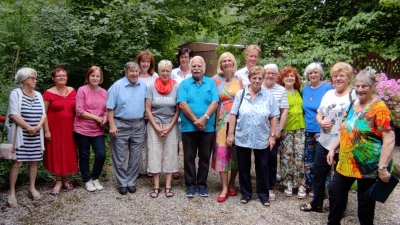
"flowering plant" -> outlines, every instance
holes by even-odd
[[[377,82],[378,80],[377,89],[377,94],[380,99],[385,102],[385,103],[391,112],[393,122],[396,127],[400,127],[400,79],[396,81],[395,79],[388,79],[385,73],[377,73]]]

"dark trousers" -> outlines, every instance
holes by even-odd
[[[375,209],[375,201],[371,199],[365,194],[368,190],[376,181],[376,179],[359,179],[350,177],[346,177],[336,172],[335,171],[331,184],[329,188],[329,208],[330,210],[328,218],[328,224],[333,225],[339,225],[345,208],[347,204],[348,198],[348,193],[351,187],[355,180],[357,180],[358,186],[357,195],[358,193],[358,218],[361,225],[371,225],[373,224]]]
[[[269,154],[268,161],[269,179],[269,190],[273,190],[274,187],[276,183],[277,169],[277,160],[278,150],[280,145],[281,139],[277,139],[275,145],[272,150],[271,152],[269,147],[268,146],[267,150]]]
[[[207,180],[209,169],[210,160],[211,152],[213,147],[213,143],[215,132],[208,132],[196,131],[194,132],[182,132],[182,140],[184,156],[184,169],[185,183],[186,187],[191,188],[198,186],[201,187],[207,187]],[[196,172],[196,165],[195,160],[197,155],[199,157],[197,175]]]
[[[74,132],[75,140],[76,144],[78,148],[79,156],[79,166],[82,178],[84,183],[89,181],[98,179],[102,171],[106,156],[105,141],[104,135],[97,136],[93,137],[87,136]],[[92,170],[92,174],[90,175],[89,163],[90,153],[90,147],[91,145],[95,155],[95,159]]]
[[[313,179],[314,173],[313,175],[314,170],[313,168],[316,149],[316,144],[317,146],[318,141],[316,140],[319,135],[319,133],[311,132],[305,132],[305,143],[304,164],[305,173],[306,185],[309,187],[313,186],[312,185]]]
[[[255,163],[256,181],[257,193],[260,199],[263,203],[269,200],[269,194],[268,179],[269,175],[268,168],[268,160],[269,154],[268,149],[258,149],[253,151],[254,153]],[[238,146],[237,147],[238,162],[239,176],[239,181],[242,197],[251,198],[252,193],[251,174],[250,176],[251,164],[251,155],[252,149]]]
[[[314,209],[318,208],[322,208],[325,192],[325,188],[326,178],[330,179],[331,176],[327,176],[330,174],[332,166],[331,166],[327,163],[327,159],[326,157],[329,152],[330,151],[326,149],[318,142],[317,142],[314,160],[314,173],[312,186],[313,188],[313,198],[310,204],[311,204],[312,208]],[[335,160],[337,163],[338,159],[338,154],[335,154]]]

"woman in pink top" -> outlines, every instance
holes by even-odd
[[[107,120],[106,99],[107,101],[107,91],[99,86],[103,81],[103,72],[98,66],[92,66],[88,71],[86,75],[86,85],[79,88],[76,97],[76,114],[74,124],[74,129],[75,141],[77,145],[79,153],[79,166],[82,177],[85,184],[85,189],[90,192],[103,189],[103,186],[100,184],[98,179],[102,171],[106,155],[104,133],[104,126]],[[93,165],[92,174],[90,175],[89,167],[90,145],[95,152],[95,161]]]

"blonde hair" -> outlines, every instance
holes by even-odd
[[[253,50],[257,50],[259,55],[261,52],[261,48],[257,45],[250,45],[246,47],[246,50],[245,55],[247,56],[249,52]]]
[[[248,75],[249,81],[251,78],[251,77],[255,76],[253,75],[261,74],[263,78],[265,78],[266,70],[261,66],[255,66],[251,68]]]
[[[229,52],[224,52],[219,58],[218,62],[217,73],[218,74],[223,74],[224,72],[223,68],[222,67],[221,63],[225,58],[229,58],[233,63],[233,72],[234,74],[237,70],[237,64],[235,58],[233,54]]]
[[[347,76],[351,79],[349,80],[353,79],[354,75],[352,66],[349,64],[345,62],[336,62],[330,69],[330,75],[333,76],[337,73],[341,71],[345,71]]]

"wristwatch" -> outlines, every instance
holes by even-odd
[[[207,114],[204,114],[204,115],[208,121],[209,117],[210,118]]]
[[[383,170],[387,169],[387,166],[382,166],[382,165],[378,167],[379,170]]]
[[[275,137],[276,136],[273,132],[272,134],[271,132],[270,137]]]

